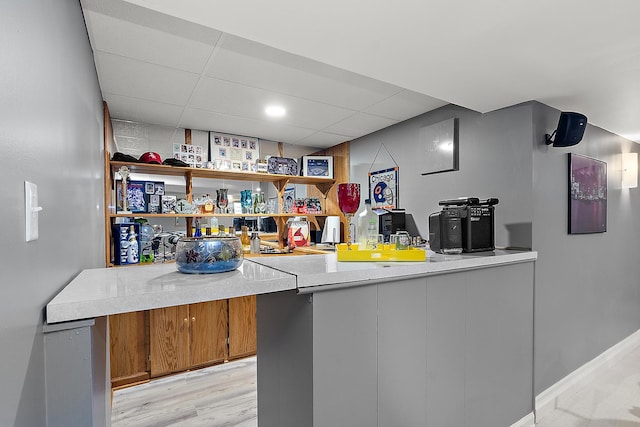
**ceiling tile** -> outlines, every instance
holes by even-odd
[[[293,143],[314,133],[314,131],[307,129],[294,127],[281,124],[277,125],[262,121],[216,113],[212,112],[187,108],[185,111],[179,127],[201,130],[209,130],[232,134],[241,135],[282,142]]]
[[[183,108],[175,105],[165,104],[107,93],[103,92],[103,96],[109,107],[111,117],[115,119],[128,120],[170,127],[177,127]]]
[[[297,144],[307,146],[314,146],[320,148],[326,148],[349,141],[354,138],[350,138],[344,135],[341,135],[324,132],[317,132],[309,136],[298,141],[297,140]]]
[[[106,53],[96,52],[95,56],[100,84],[102,91],[114,94],[158,102],[185,106],[198,80],[198,76],[194,74]]]
[[[266,120],[264,110],[267,105],[274,104],[282,105],[287,111],[286,116],[277,120],[286,125],[318,130],[342,120],[354,114],[354,111],[321,103],[284,95],[216,79],[205,77],[201,81],[193,96],[189,106],[198,109],[261,120]]]
[[[398,123],[398,121],[390,119],[384,117],[376,116],[364,113],[358,113],[334,125],[328,127],[324,130],[329,132],[344,135],[351,135],[355,137],[363,136],[394,124]]]
[[[205,75],[283,94],[356,110],[362,109],[400,92],[401,88],[366,77],[342,70],[305,58],[240,38],[225,34],[219,48]]]
[[[403,91],[365,109],[364,112],[383,117],[399,121],[407,120],[408,119],[448,104],[447,102],[411,91],[407,90]]]
[[[212,43],[215,43],[215,39],[208,44],[182,37],[163,31],[132,23],[128,21],[89,11],[85,11],[92,24],[90,33],[94,51],[100,51],[136,59],[142,61],[165,66],[195,73],[202,73],[213,49]]]

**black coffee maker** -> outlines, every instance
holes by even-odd
[[[498,204],[498,198],[491,198],[484,200],[471,197],[467,198],[440,201],[439,205],[444,207],[441,212],[432,213],[429,217],[429,243],[432,251],[448,254],[458,254],[462,252],[470,252],[491,251],[495,249],[494,237],[495,233],[494,226],[494,205]]]

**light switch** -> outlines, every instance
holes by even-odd
[[[38,239],[38,212],[42,210],[42,207],[38,206],[38,194],[37,185],[31,182],[25,181],[25,210],[26,242],[32,241]]]

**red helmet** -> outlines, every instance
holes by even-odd
[[[161,158],[159,154],[154,152],[146,152],[140,156],[139,161],[143,163],[149,163],[162,164],[162,162]]]

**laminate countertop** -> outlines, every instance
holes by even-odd
[[[166,307],[295,289],[296,285],[294,276],[245,259],[240,268],[229,272],[213,274],[181,274],[174,263],[91,269],[84,270],[63,289],[46,307],[46,323],[64,322],[115,314]]]
[[[244,260],[243,264],[236,270],[224,273],[195,275],[179,273],[173,263],[167,264],[90,269],[83,271],[64,288],[46,307],[46,320],[48,324],[99,317],[115,314],[238,297],[298,289],[300,293],[316,292],[337,287],[353,286],[382,281],[455,272],[508,264],[536,261],[537,252],[497,250],[473,254],[443,255],[430,252],[425,262],[338,262],[336,253],[321,255],[307,255],[280,257],[258,257]]]
[[[255,263],[297,276],[296,283],[298,291],[302,293],[323,291],[337,287],[354,286],[372,282],[432,275],[484,268],[501,265],[525,262],[534,262],[537,258],[537,252],[533,251],[500,250],[454,255],[444,255],[429,251],[425,262],[338,262],[336,253],[321,255],[308,255],[294,259],[273,257],[256,259]]]

